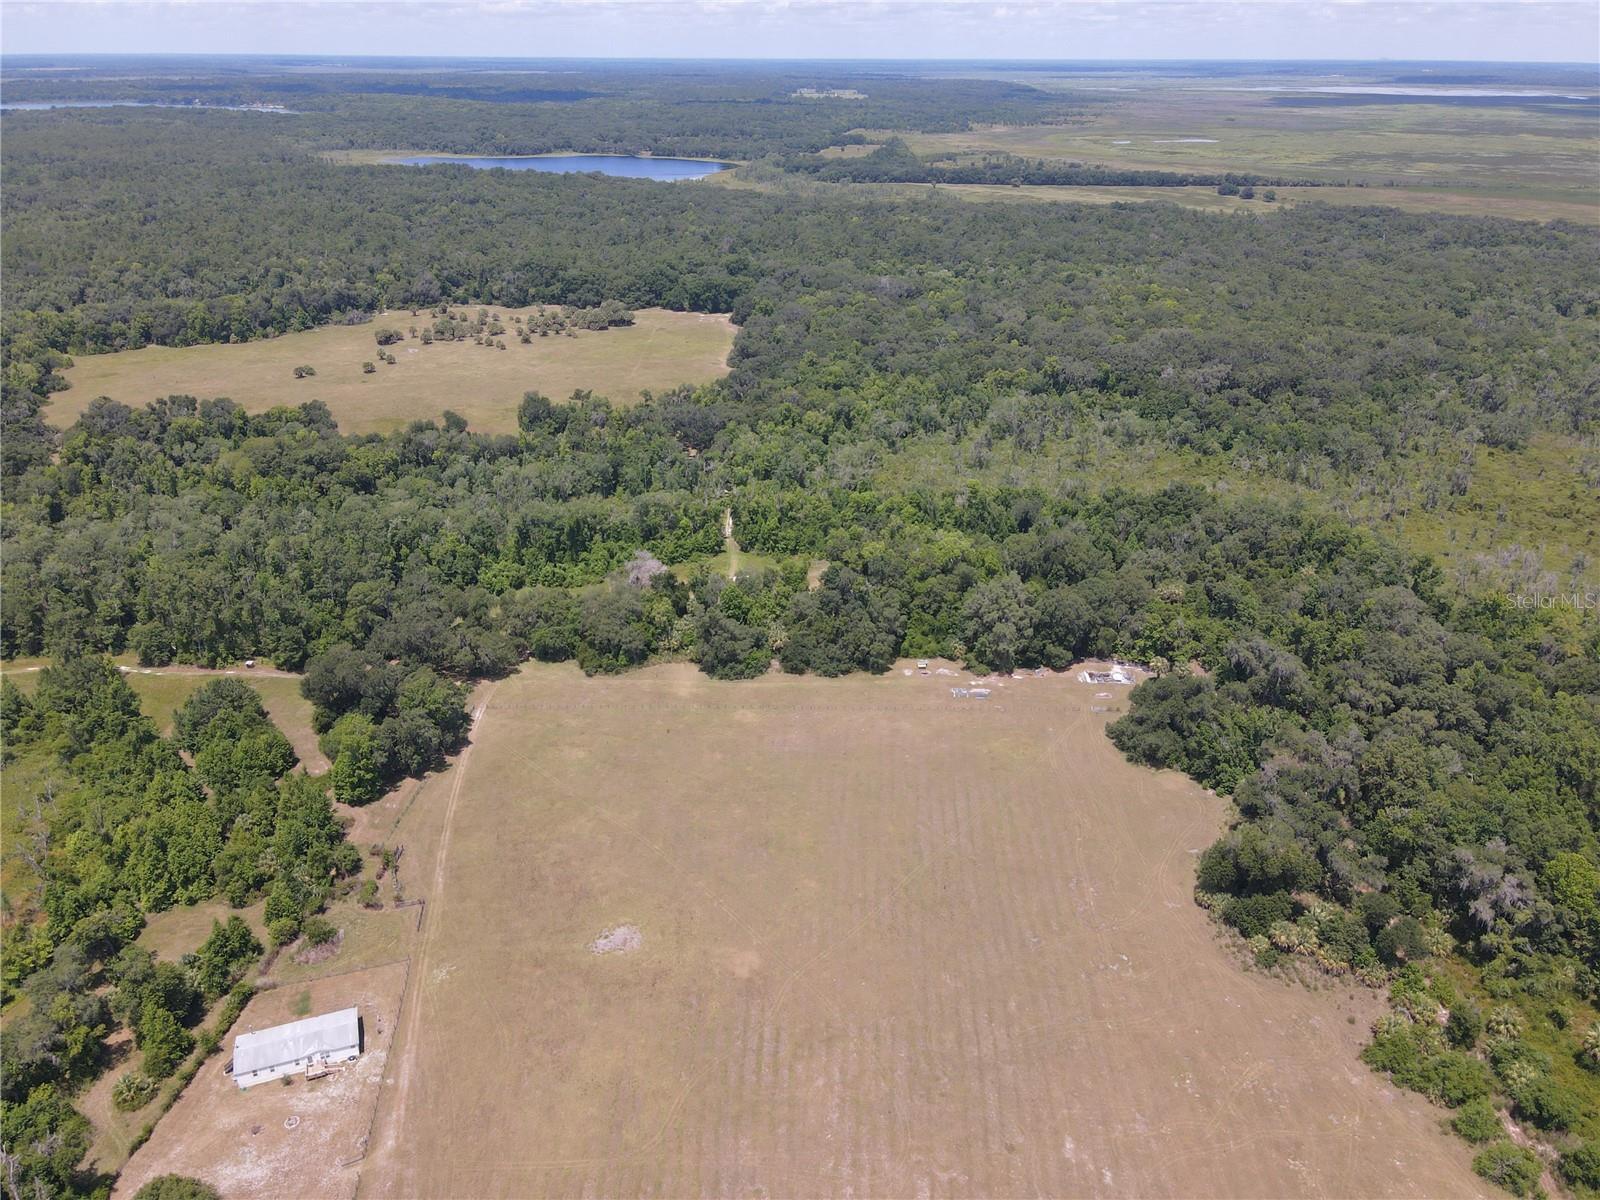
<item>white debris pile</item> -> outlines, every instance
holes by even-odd
[[[595,954],[626,953],[637,950],[642,944],[642,934],[638,927],[630,924],[623,924],[603,933],[588,945],[589,950]]]

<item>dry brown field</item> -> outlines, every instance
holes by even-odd
[[[357,1194],[368,1197],[441,1196],[1483,1196],[1467,1147],[1440,1131],[1441,1112],[1373,1076],[1356,1057],[1380,999],[1348,984],[1311,989],[1245,970],[1191,898],[1194,857],[1219,831],[1225,804],[1181,777],[1128,765],[1102,734],[1126,701],[1062,675],[1003,682],[987,702],[950,696],[965,677],[906,675],[717,683],[683,664],[588,680],[571,667],[531,667],[481,690],[474,743],[450,769],[373,807],[366,824],[404,843],[407,890],[429,899],[410,957],[410,986]],[[193,1105],[152,1143],[166,1164],[201,1163],[212,1126]],[[640,941],[632,951],[592,953],[597,937],[631,925]]]
[[[428,316],[396,309],[367,324],[325,327],[254,342],[179,348],[157,347],[77,357],[64,374],[71,388],[51,396],[44,418],[60,429],[72,424],[94,398],[104,395],[135,407],[174,394],[208,398],[229,397],[253,413],[315,399],[327,404],[343,433],[388,432],[417,419],[439,419],[447,408],[461,414],[477,432],[516,432],[516,410],[524,393],[533,389],[561,401],[582,388],[624,404],[638,401],[641,391],[708,382],[725,374],[735,329],[727,316],[649,309],[637,311],[633,326],[535,339],[525,346],[508,332],[504,352],[467,341],[424,344],[413,338],[387,347],[397,360],[393,366],[378,362],[375,328],[424,328]],[[486,306],[512,330],[510,318],[536,309]],[[315,376],[295,380],[295,366],[314,366]],[[377,364],[373,374],[361,371],[364,360]]]
[[[332,1200],[352,1195],[359,1179],[363,1151],[400,1010],[408,968],[404,961],[266,991],[252,1000],[228,1036],[225,1049],[212,1057],[120,1174],[113,1197],[130,1197],[149,1179],[166,1173],[202,1178],[230,1200]],[[364,1050],[354,1066],[313,1081],[295,1075],[287,1085],[274,1080],[242,1092],[224,1072],[236,1034],[292,1020],[309,1013],[332,1011],[352,1005],[360,1008]]]

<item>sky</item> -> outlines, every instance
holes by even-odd
[[[380,0],[0,0],[0,49],[7,53],[236,53],[538,57],[1146,59],[1403,59],[1600,62],[1600,0]]]

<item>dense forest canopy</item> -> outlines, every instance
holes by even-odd
[[[575,148],[808,156],[863,122],[790,91],[858,82],[879,128],[941,128],[1064,103],[1017,85],[755,72],[673,84],[681,102],[660,111],[624,70],[563,78],[571,97],[532,97],[483,75],[385,87],[331,76],[219,76],[208,100],[289,102],[312,116],[126,109],[5,115],[3,654],[56,657],[31,699],[7,684],[2,715],[12,778],[52,781],[31,832],[32,901],[7,918],[5,990],[33,1016],[7,1025],[6,1150],[49,1187],[71,1188],[81,1131],[65,1098],[100,1069],[102,1038],[119,1021],[177,1057],[202,1001],[227,991],[249,953],[222,924],[179,981],[129,950],[146,913],[210,898],[265,904],[273,941],[294,937],[360,867],[335,814],[437,764],[468,736],[463,684],[537,658],[603,671],[686,657],[717,677],[886,669],[898,655],[946,655],[1000,671],[1116,654],[1158,667],[1111,735],[1132,758],[1182,770],[1233,798],[1238,820],[1199,861],[1199,894],[1268,966],[1289,955],[1395,986],[1398,1009],[1368,1055],[1375,1067],[1454,1106],[1500,1104],[1550,1140],[1573,1187],[1590,1187],[1600,1108],[1590,1037],[1600,993],[1600,626],[1591,613],[1458,590],[1434,565],[1317,508],[1175,486],[1131,490],[1017,472],[1000,484],[976,477],[985,455],[1121,443],[1243,458],[1281,480],[1368,479],[1433,454],[1520,447],[1538,433],[1594,436],[1600,416],[1600,280],[1589,230],[1315,206],[1228,221],[1168,207],[982,205],[847,186],[770,191],[471,170],[338,165],[315,152],[335,144],[494,151]],[[95,402],[65,431],[47,424],[67,356],[148,345],[252,340],[396,309],[541,303],[732,312],[739,328],[727,379],[619,406],[600,396],[523,397],[516,435],[483,436],[456,418],[355,438],[315,399],[249,415],[222,394]],[[129,652],[148,665],[266,659],[303,674],[331,772],[309,778],[251,695],[218,685],[198,693],[162,739],[103,654]],[[712,570],[725,512],[758,564],[731,579]],[[824,181],[841,170],[915,168],[894,145],[879,158],[791,161]],[[954,467],[934,483],[908,467],[933,459]],[[1496,1178],[1522,1161],[1492,1146]]]

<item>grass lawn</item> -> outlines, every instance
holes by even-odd
[[[71,388],[51,397],[44,417],[59,429],[70,425],[95,397],[105,395],[134,407],[171,394],[232,398],[251,412],[318,399],[327,404],[344,433],[387,432],[419,419],[438,419],[447,408],[456,411],[478,432],[515,432],[517,407],[525,391],[536,390],[563,401],[576,389],[587,389],[623,404],[637,400],[641,391],[708,382],[725,374],[735,329],[728,316],[650,309],[637,312],[633,326],[539,339],[525,346],[508,332],[504,351],[465,341],[424,345],[416,338],[388,347],[397,360],[393,366],[379,363],[374,327],[425,328],[428,314],[397,310],[381,315],[371,324],[326,327],[242,344],[144,348],[107,354],[79,356],[64,374]],[[510,316],[536,310],[491,308],[511,330]],[[296,380],[291,372],[300,364],[315,367],[316,375]],[[378,364],[374,374],[363,373],[364,360]]]

